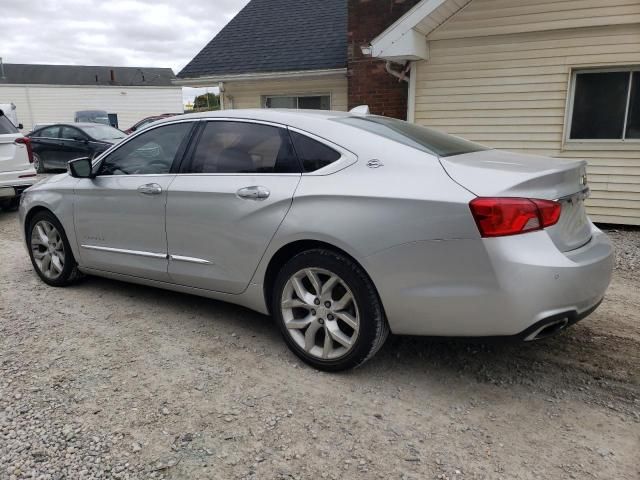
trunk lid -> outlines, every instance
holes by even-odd
[[[441,158],[441,164],[452,179],[475,195],[482,197],[512,197],[533,198],[559,201],[562,205],[562,212],[559,222],[546,230],[558,248],[562,251],[574,250],[588,243],[591,238],[591,227],[586,212],[584,202],[588,195],[586,168],[586,162],[581,160],[568,160],[492,150],[488,150],[461,155]]]

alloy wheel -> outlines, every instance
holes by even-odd
[[[344,356],[350,352],[356,342],[360,326],[360,319],[357,305],[353,294],[346,283],[337,275],[325,269],[313,268],[305,268],[292,275],[284,286],[281,304],[281,311],[287,331],[296,344],[308,354],[321,360],[333,360]]]
[[[58,278],[63,272],[65,259],[65,249],[63,239],[59,232],[53,224],[45,220],[41,220],[33,226],[31,238],[31,247],[35,263],[42,274],[49,279],[54,280]]]

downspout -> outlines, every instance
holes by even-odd
[[[393,70],[391,66],[392,62],[387,60],[385,67],[386,71],[393,76],[397,78],[401,81],[410,82],[409,78],[406,74],[411,70],[412,62],[406,62],[404,68],[400,71]]]
[[[407,121],[411,123],[415,123],[416,104],[417,82],[417,62],[413,61],[411,64],[411,71],[409,81],[408,95],[407,108]]]

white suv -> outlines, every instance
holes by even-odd
[[[33,155],[29,138],[22,135],[7,116],[0,109],[0,207],[5,207],[17,204],[17,200],[22,192],[35,183],[37,174],[32,165]]]

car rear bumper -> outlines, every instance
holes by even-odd
[[[21,194],[26,189],[35,184],[37,180],[37,176],[36,171],[32,168],[24,170],[5,172],[0,172],[0,199],[12,198]]]
[[[576,250],[568,252],[560,252],[545,231],[509,237],[485,239],[469,239],[419,242],[396,247],[367,258],[367,266],[379,290],[392,331],[397,334],[455,337],[497,337],[508,336],[531,340],[544,336],[553,330],[553,322],[558,321],[559,331],[592,312],[602,300],[610,282],[613,268],[613,249],[606,235],[591,224],[592,236],[591,242]]]

